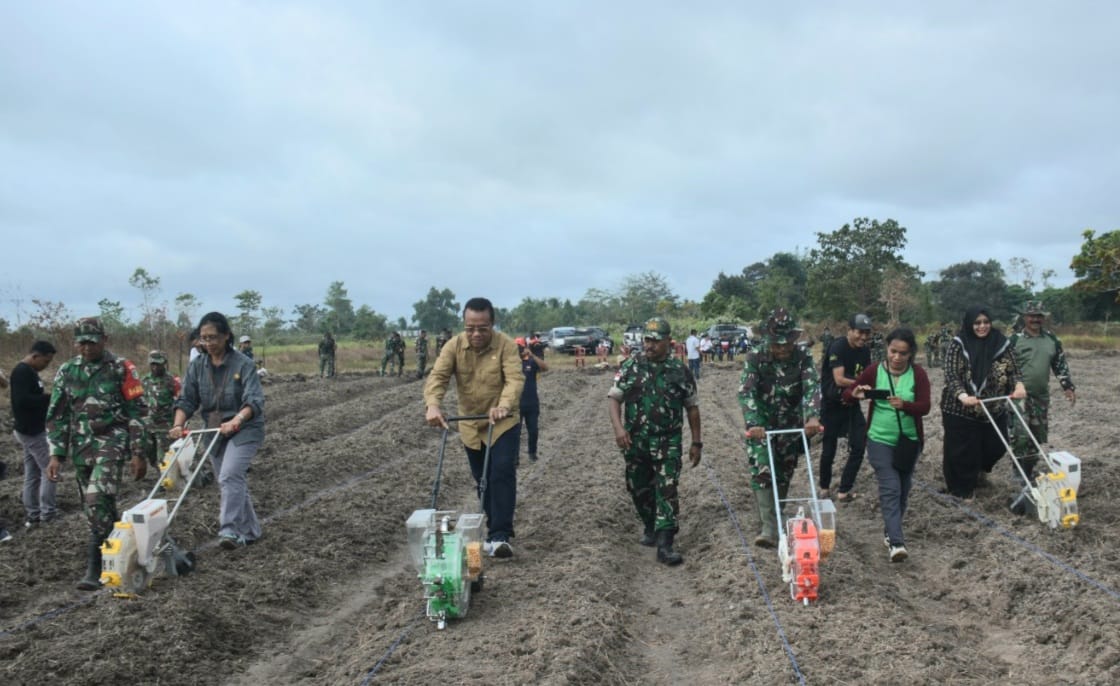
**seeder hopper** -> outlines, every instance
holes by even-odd
[[[818,498],[808,440],[803,429],[766,431],[767,448],[771,465],[776,465],[772,441],[781,434],[798,434],[801,440],[807,476],[809,498],[782,498],[777,480],[776,469],[770,468],[771,483],[774,495],[779,536],[778,550],[784,581],[789,583],[791,598],[806,605],[818,599],[820,583],[820,565],[834,549],[836,540],[836,509],[832,500]],[[787,506],[796,509],[794,515],[783,522],[783,512]]]
[[[437,509],[439,490],[446,447],[450,430],[444,429],[429,509],[414,510],[406,522],[409,550],[424,591],[427,617],[437,624],[437,629],[445,629],[448,619],[464,618],[469,610],[471,594],[482,590],[484,581],[482,565],[484,515]],[[479,509],[482,509],[489,467],[493,424],[487,436],[482,479],[479,483]],[[446,417],[446,421],[478,420],[487,419],[487,415]]]
[[[1074,528],[1080,521],[1077,494],[1081,479],[1081,460],[1066,451],[1046,452],[1031,431],[1026,420],[1017,406],[1008,395],[982,400],[981,406],[988,419],[995,427],[1011,458],[1013,464],[1024,484],[1021,491],[1012,498],[1009,508],[1016,514],[1024,515],[1033,512],[1040,520],[1051,528]],[[1005,402],[1036,450],[1041,462],[1039,473],[1031,475],[1023,464],[1025,456],[1017,456],[988,408],[986,404]]]
[[[125,511],[101,546],[102,562],[101,584],[113,590],[113,596],[121,598],[134,598],[149,587],[156,574],[165,573],[171,576],[183,576],[194,568],[194,554],[181,549],[170,535],[169,528],[193,483],[211,455],[219,429],[192,431],[173,444],[161,464],[161,473],[148,497]],[[171,491],[178,484],[182,484],[182,491],[172,504],[168,499],[154,497],[159,491]]]

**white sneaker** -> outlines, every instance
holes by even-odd
[[[513,556],[513,551],[511,545],[506,541],[486,541],[483,547],[485,553],[490,557],[503,558],[509,558]]]
[[[892,547],[890,541],[889,536],[885,535],[883,541],[885,546],[888,550]]]
[[[900,562],[908,558],[908,552],[904,546],[892,546],[889,550],[889,557],[891,562]]]

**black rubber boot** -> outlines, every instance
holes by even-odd
[[[642,536],[639,540],[640,545],[650,547],[657,545],[657,537],[653,524],[645,524],[644,531]]]
[[[96,533],[91,533],[87,549],[87,569],[86,576],[79,581],[76,586],[78,590],[89,591],[98,590],[101,586],[100,579],[102,563],[101,546],[102,537]]]
[[[657,560],[662,563],[671,566],[680,565],[683,561],[683,557],[677,552],[673,551],[674,532],[665,530],[657,533]]]

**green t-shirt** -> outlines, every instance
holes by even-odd
[[[896,410],[885,400],[874,400],[875,406],[868,432],[868,438],[882,444],[893,446],[898,445],[899,423],[896,419]],[[894,381],[894,394],[907,402],[913,402],[915,398],[915,380],[912,366]],[[918,441],[916,422],[909,414],[900,411],[898,415],[901,420],[903,430],[908,437]],[[878,365],[875,388],[890,390],[891,386],[886,363]]]

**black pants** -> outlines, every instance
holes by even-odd
[[[520,406],[519,411],[523,425],[527,431],[528,439],[528,453],[534,456],[537,452],[539,431],[538,427],[539,425],[540,405],[533,406]]]
[[[943,452],[943,472],[947,490],[952,495],[963,498],[972,498],[980,471],[989,472],[1004,454],[1006,450],[1000,434],[1006,438],[1006,415],[995,415],[994,419],[999,428],[998,432],[991,422],[973,420],[943,412],[942,417],[944,431]]]
[[[863,460],[866,444],[866,422],[859,404],[847,405],[825,403],[822,409],[822,422],[825,429],[823,439],[820,465],[819,484],[820,488],[830,488],[834,461],[840,436],[847,436],[849,454],[842,471],[839,492],[846,493],[852,490]]]

